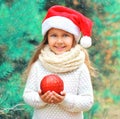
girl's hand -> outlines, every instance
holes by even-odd
[[[65,92],[61,92],[61,95],[60,95],[53,91],[51,92],[49,91],[44,94],[41,93],[41,91],[39,91],[39,94],[42,100],[47,103],[50,104],[52,103],[55,104],[59,103],[63,101],[65,97]]]
[[[43,95],[41,91],[39,91],[39,94],[42,100],[47,103],[49,104],[53,102],[53,96],[52,92],[48,91],[45,93]]]
[[[62,102],[64,99],[66,94],[63,90],[60,94],[60,95],[57,93],[53,91],[52,90],[53,98],[52,99],[54,104],[56,104]]]

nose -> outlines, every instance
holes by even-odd
[[[57,43],[63,43],[63,39],[61,37],[57,39]]]

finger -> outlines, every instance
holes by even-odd
[[[48,103],[53,103],[53,96],[52,92],[50,92],[46,99]]]
[[[42,94],[42,91],[40,90],[39,89],[38,93],[41,97]]]
[[[62,100],[63,102],[64,96],[62,96],[53,91],[53,99],[55,104],[58,103],[60,103]]]
[[[53,93],[49,91],[47,92],[43,95],[44,100],[45,98],[47,101],[50,97],[51,99],[52,94]]]
[[[49,103],[51,102],[52,97],[52,93],[49,91],[47,92],[42,95],[41,94],[41,98],[44,102]]]
[[[63,97],[64,96],[66,95],[65,91],[61,91],[60,93]]]

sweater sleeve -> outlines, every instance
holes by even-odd
[[[26,103],[35,108],[41,108],[45,106],[46,105],[48,105],[46,103],[42,101],[38,93],[38,84],[37,71],[37,67],[34,63],[29,74],[26,84],[23,95],[23,98]]]
[[[79,79],[80,78],[79,82],[78,91],[78,95],[67,93],[65,97],[64,101],[61,102],[60,105],[61,106],[66,110],[70,112],[74,112],[87,111],[92,107],[94,100],[93,95],[93,91],[90,75],[87,67],[85,64],[81,67],[82,69]]]

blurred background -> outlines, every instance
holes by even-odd
[[[44,16],[49,7],[56,4],[62,5],[70,7],[79,11],[88,17],[93,20],[94,23],[92,39],[93,39],[93,43],[92,47],[88,49],[89,54],[90,52],[90,57],[94,65],[98,71],[98,77],[92,79],[93,86],[94,90],[95,102],[91,110],[85,113],[85,119],[120,119],[120,14],[119,16],[120,10],[120,1],[118,0],[57,0],[0,0],[0,119],[31,119],[33,109],[29,106],[24,103],[22,96],[25,84],[23,80],[22,75],[36,47],[42,39],[41,30],[41,23]]]

